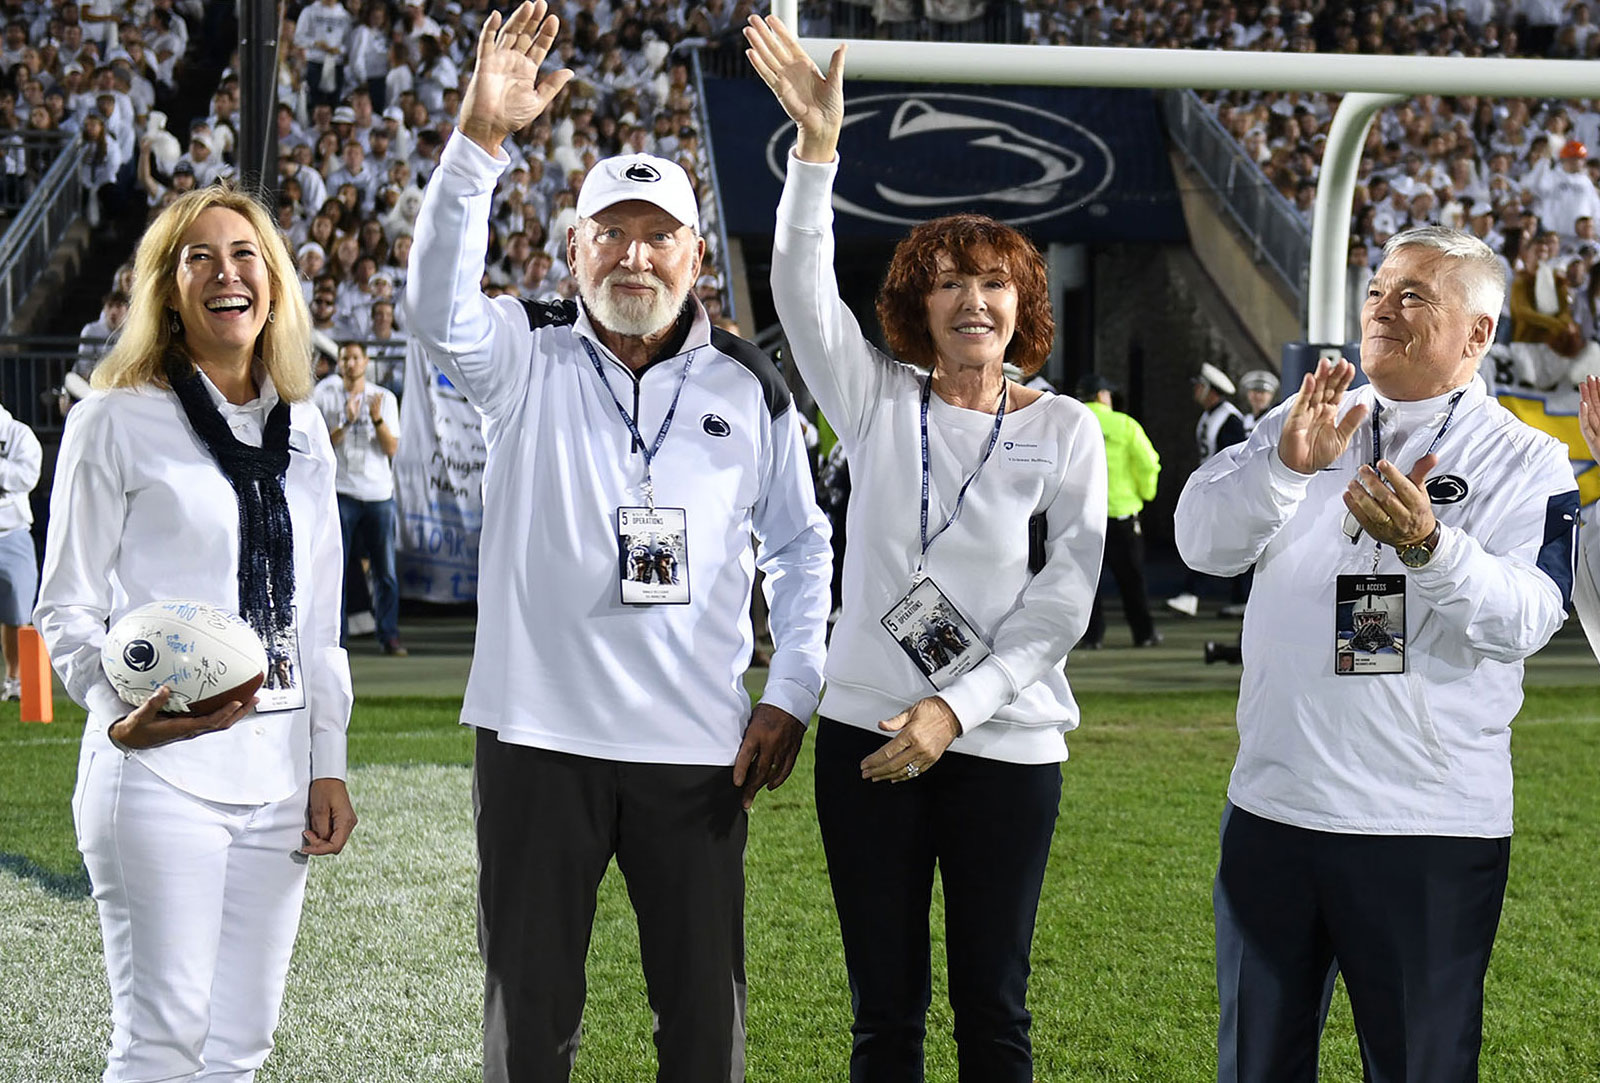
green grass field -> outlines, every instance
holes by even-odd
[[[1210,891],[1219,814],[1235,744],[1232,691],[1082,694],[1085,725],[1074,737],[1036,941],[1031,999],[1039,1080],[1204,1081],[1214,1077]],[[454,698],[361,698],[351,727],[351,788],[363,822],[344,856],[316,861],[276,1050],[261,1078],[276,1083],[476,1079],[481,972],[475,953],[467,734],[454,725]],[[1489,985],[1483,1079],[1551,1083],[1600,1079],[1600,1041],[1593,1006],[1600,997],[1600,885],[1593,844],[1600,831],[1600,713],[1592,687],[1534,687],[1517,725],[1518,821],[1510,888]],[[109,1023],[97,925],[71,832],[68,808],[82,715],[60,700],[56,724],[23,726],[10,703],[0,711],[0,1080],[38,1082],[97,1079]],[[841,1080],[848,1048],[848,993],[813,812],[809,747],[792,781],[757,802],[749,851],[750,1078],[754,1081]],[[609,1083],[653,1079],[654,1067],[635,931],[618,875],[606,880],[590,961],[590,997],[576,1079]],[[1360,1079],[1347,1005],[1340,1003],[1325,1040],[1324,1080]],[[938,987],[930,1021],[929,1078],[955,1079],[948,1007]]]

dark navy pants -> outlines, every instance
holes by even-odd
[[[1478,1079],[1484,981],[1507,883],[1510,839],[1341,834],[1298,828],[1259,817],[1229,804],[1223,816],[1220,863],[1214,890],[1218,986],[1221,1001],[1218,1083],[1316,1083],[1320,1034],[1334,971],[1342,973],[1351,1002],[1366,1079],[1370,1083],[1471,1083]]]
[[[642,967],[655,1023],[659,1083],[741,1083],[745,1077],[744,858],[748,821],[729,766],[624,763],[502,743],[492,730],[476,730],[473,798],[479,861],[479,941],[485,967],[484,1083],[566,1083],[578,1050],[586,991],[585,964],[600,883],[614,855],[638,920]]]
[[[816,803],[833,893],[839,917],[854,1011],[850,1083],[922,1083],[923,1042],[931,989],[929,916],[935,866],[942,877],[946,912],[946,947],[960,1079],[966,1083],[1029,1083],[1033,1080],[1027,991],[1032,936],[1061,790],[1060,764],[1018,765],[949,752],[918,779],[899,783],[863,781],[858,764],[890,737],[829,720],[819,722],[816,744]]]
[[[341,522],[346,568],[350,568],[353,551],[365,553],[370,563],[372,582],[372,605],[377,637],[381,643],[387,645],[398,641],[398,591],[395,552],[396,505],[393,498],[377,501],[364,501],[341,494],[337,498]],[[341,622],[341,644],[347,635],[347,625]]]

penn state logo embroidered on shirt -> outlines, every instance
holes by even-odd
[[[634,163],[624,171],[624,175],[627,179],[637,182],[653,182],[661,180],[661,175],[657,169],[646,163]]]
[[[715,437],[728,437],[731,433],[731,428],[727,421],[715,413],[708,413],[701,418],[702,429],[709,435]]]
[[[124,648],[123,661],[131,669],[137,672],[145,672],[156,666],[157,652],[153,645],[147,640],[140,639],[129,642]]]
[[[1467,482],[1459,476],[1445,474],[1428,479],[1425,487],[1432,504],[1443,505],[1458,503],[1468,495],[1469,489]]]

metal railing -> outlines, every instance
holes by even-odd
[[[62,151],[77,138],[73,133],[60,131],[24,130],[7,131],[0,137],[0,210],[9,215],[15,214],[35,191],[50,166]]]
[[[1311,228],[1253,160],[1192,90],[1166,90],[1160,96],[1170,136],[1218,197],[1226,212],[1253,246],[1256,259],[1270,267],[1294,296],[1298,310],[1304,312],[1311,244]]]
[[[91,149],[83,142],[73,142],[61,150],[0,238],[0,331],[9,331],[17,311],[49,263],[57,247],[83,210],[84,194],[78,178],[79,168]]]
[[[66,374],[79,358],[80,339],[76,336],[16,336],[0,335],[0,402],[16,419],[25,423],[41,436],[58,435],[64,420],[62,406],[66,404],[59,394]]]

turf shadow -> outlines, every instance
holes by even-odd
[[[72,900],[89,897],[91,888],[87,871],[80,865],[73,873],[63,873],[48,869],[20,854],[0,852],[0,869],[35,883],[51,894],[60,898]]]

